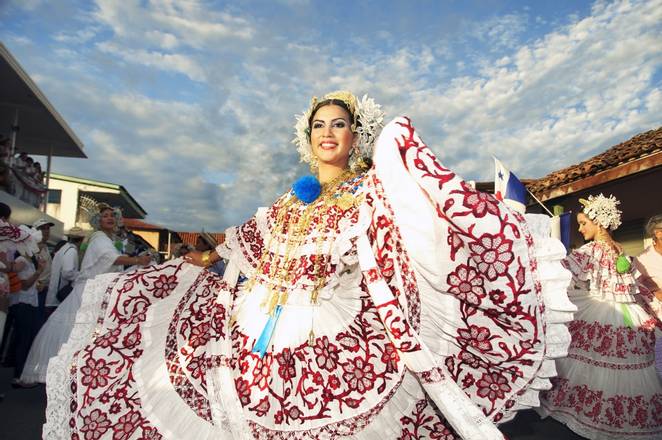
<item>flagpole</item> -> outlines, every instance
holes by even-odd
[[[542,206],[545,211],[552,217],[556,216],[538,199],[527,187],[527,191],[536,202],[541,206]]]

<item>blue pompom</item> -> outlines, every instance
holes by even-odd
[[[293,183],[293,190],[297,198],[303,202],[307,204],[315,201],[321,192],[321,185],[317,178],[311,175],[303,176]]]

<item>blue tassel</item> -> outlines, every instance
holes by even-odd
[[[282,305],[277,305],[272,316],[270,316],[252,350],[253,353],[259,354],[260,358],[263,358],[267,350],[269,343],[271,339],[278,319],[281,313],[282,309]]]

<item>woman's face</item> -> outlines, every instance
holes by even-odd
[[[100,227],[102,231],[109,232],[113,232],[115,225],[115,218],[112,210],[108,209],[102,211],[100,218]]]
[[[579,225],[579,231],[583,236],[586,241],[594,240],[599,232],[599,227],[583,213],[579,213],[577,216],[577,220]]]
[[[322,107],[317,110],[311,121],[311,144],[314,155],[318,158],[320,165],[324,164],[337,166],[341,168],[347,167],[355,136],[351,129],[350,115],[345,109],[339,106],[331,104]]]

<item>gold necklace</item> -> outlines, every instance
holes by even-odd
[[[302,202],[296,196],[292,195],[281,205],[267,245],[263,250],[255,272],[247,285],[249,292],[254,286],[258,278],[264,271],[265,264],[270,260],[267,278],[268,289],[269,293],[261,304],[272,317],[277,305],[287,304],[289,283],[291,283],[297,259],[291,257],[294,251],[299,248],[305,240],[312,220],[317,217],[313,214],[318,213],[317,224],[316,254],[314,260],[312,273],[316,276],[315,285],[311,294],[311,304],[317,304],[319,291],[326,281],[326,277],[323,273],[324,266],[322,260],[324,237],[323,230],[324,220],[335,205],[345,210],[355,203],[355,197],[346,191],[336,197],[338,190],[342,183],[351,177],[355,177],[356,173],[348,169],[327,183],[323,184],[321,193],[316,200],[310,203],[301,211]],[[279,251],[271,255],[272,245],[276,235],[281,233],[286,227],[285,253],[281,256]],[[299,216],[292,222],[292,218],[295,213]],[[296,210],[291,210],[291,206],[296,206]]]

